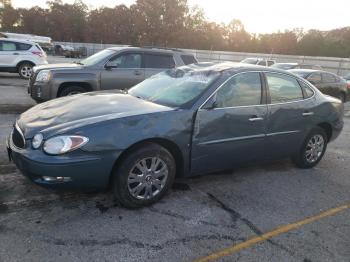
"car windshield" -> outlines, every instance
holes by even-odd
[[[257,59],[253,58],[247,58],[243,60],[242,59],[241,63],[251,64],[255,64],[259,61]]]
[[[292,69],[295,65],[291,64],[275,64],[270,67],[275,68],[286,70]]]
[[[350,74],[348,74],[344,77],[346,80],[350,80]]]
[[[80,61],[79,64],[81,64],[87,66],[93,65],[101,61],[109,56],[114,53],[114,51],[109,49],[105,49],[85,59]]]
[[[159,104],[172,107],[179,107],[195,99],[213,83],[220,75],[218,72],[206,71],[194,71],[178,69],[171,69],[173,70],[168,70],[153,76],[154,77],[149,78],[130,89],[128,93],[133,96]]]

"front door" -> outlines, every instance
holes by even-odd
[[[192,164],[191,168],[193,173],[210,172],[219,170],[228,169],[245,162],[260,159],[264,153],[265,149],[266,117],[267,111],[267,107],[264,100],[264,90],[262,87],[260,73],[256,72],[247,72],[235,75],[222,86],[218,90],[213,96],[215,100],[213,108],[206,105],[199,109],[196,117],[193,137],[192,150]]]
[[[101,90],[112,89],[128,89],[144,80],[145,78],[145,71],[142,67],[142,53],[124,53],[116,56],[110,59],[101,73]]]

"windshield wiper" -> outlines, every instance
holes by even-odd
[[[73,63],[81,65],[85,65],[79,61],[73,61]]]

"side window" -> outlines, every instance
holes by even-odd
[[[223,86],[219,89],[216,95],[216,100],[217,108],[233,107],[238,106],[242,106],[257,105],[261,104],[261,100],[262,92],[261,85],[260,74],[256,72],[252,72],[250,73],[245,73],[235,76],[231,79]]]
[[[320,73],[312,73],[311,75],[307,77],[307,79],[310,83],[315,84],[320,83],[322,82],[322,78]]]
[[[314,94],[314,92],[311,87],[302,81],[299,81],[300,84],[303,89],[304,89],[305,93],[305,98],[309,98],[313,96]]]
[[[195,63],[197,63],[196,58],[195,60],[194,56],[190,55],[181,55],[181,58],[184,64],[187,65]]]
[[[111,59],[109,62],[110,65],[119,68],[141,68],[141,63],[142,57],[141,59],[141,54],[124,54]]]
[[[332,83],[336,82],[336,79],[334,75],[326,73],[322,73],[322,81],[325,83]]]
[[[12,42],[4,41],[2,43],[2,51],[16,51],[16,44]]]
[[[17,45],[16,50],[19,51],[24,51],[29,50],[32,46],[33,45],[22,43],[17,43]]]
[[[145,68],[156,68],[163,69],[173,68],[175,67],[175,63],[173,57],[170,55],[165,55],[149,54],[145,54]]]
[[[264,60],[262,60],[258,62],[258,65],[265,66],[266,66],[266,61]]]
[[[303,99],[303,95],[302,90],[298,82],[295,78],[285,75],[280,74],[266,73],[267,83],[268,83],[271,100],[271,103],[280,103],[298,100]]]
[[[268,66],[270,66],[274,64],[275,64],[275,62],[271,60],[268,60],[267,62]]]

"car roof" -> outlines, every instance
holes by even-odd
[[[27,40],[22,40],[11,38],[0,38],[1,41],[8,41],[20,43],[27,44],[35,45],[35,43]]]
[[[172,54],[174,53],[178,53],[186,55],[193,55],[180,49],[172,48],[150,47],[142,47],[124,46],[119,46],[117,47],[112,47],[108,48],[108,49],[116,51],[122,51],[120,50],[127,51],[143,51],[159,53],[159,52],[164,53]]]
[[[295,76],[292,74],[287,72],[287,71],[274,68],[256,65],[242,63],[227,61],[225,62],[202,62],[179,67],[178,69],[185,70],[203,72],[216,72],[220,73],[225,72],[234,72],[255,71],[276,72],[286,74],[290,74],[288,75]]]
[[[277,63],[274,65],[298,65],[298,63],[291,62],[289,63]]]
[[[325,71],[314,69],[292,69],[287,71],[291,72],[295,72],[306,73],[310,73],[319,72],[322,73],[320,72],[330,73]]]

